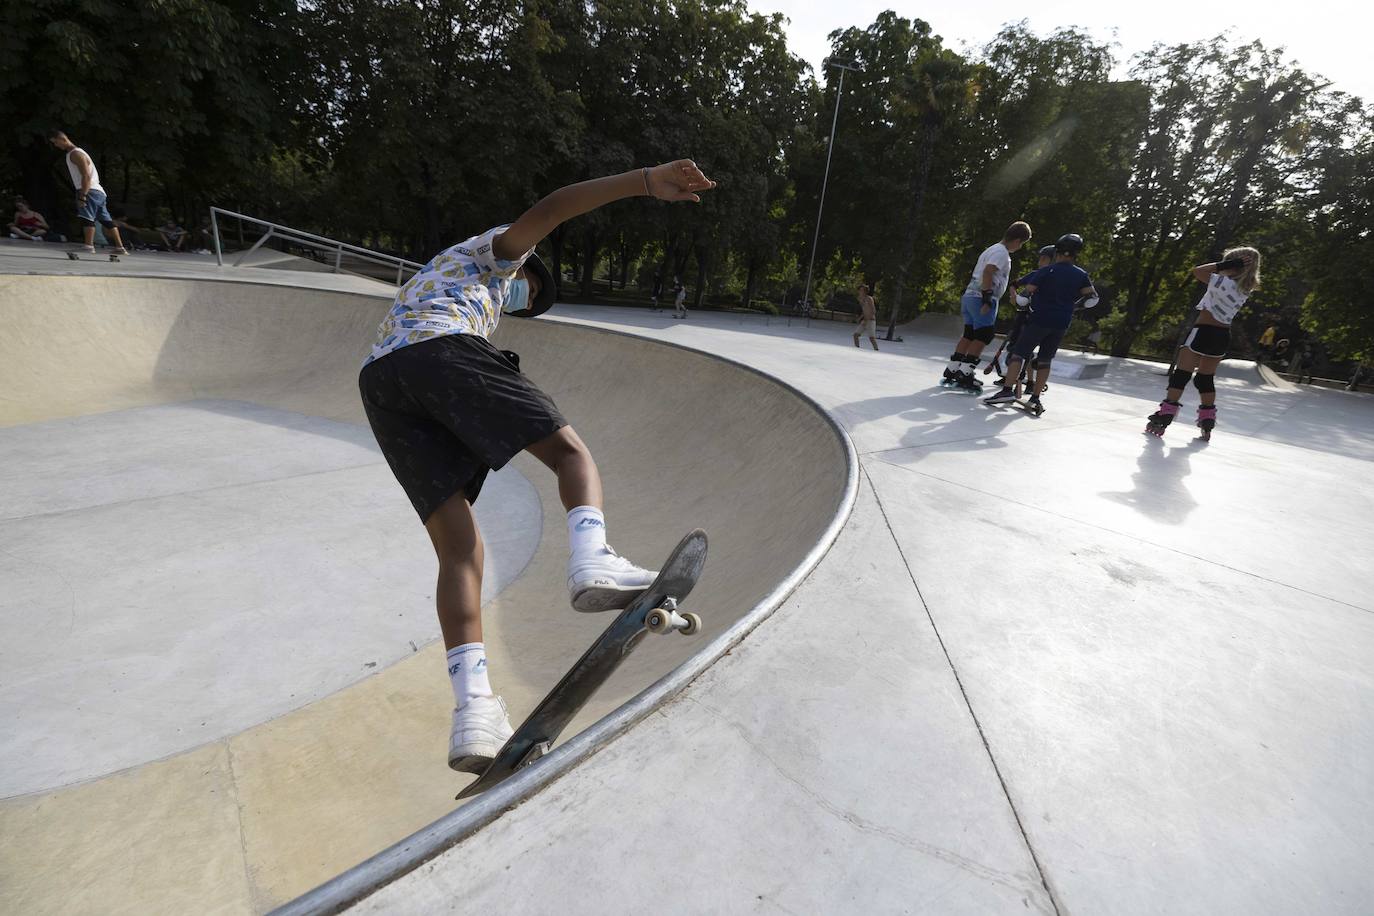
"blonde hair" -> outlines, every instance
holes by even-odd
[[[1249,247],[1239,247],[1225,251],[1222,260],[1237,258],[1246,259],[1248,263],[1235,278],[1236,285],[1248,296],[1252,291],[1260,286],[1260,277],[1261,255],[1256,249]]]

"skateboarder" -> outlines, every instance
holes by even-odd
[[[1197,424],[1204,440],[1209,438],[1216,421],[1215,373],[1228,350],[1231,323],[1260,281],[1260,254],[1255,248],[1241,247],[1226,251],[1221,261],[1192,268],[1194,277],[1208,286],[1196,307],[1198,315],[1179,352],[1176,369],[1170,374],[1167,392],[1157,411],[1148,417],[1145,433],[1162,436],[1179,411],[1182,394],[1190,378],[1199,392],[1200,404],[1197,410]]]
[[[974,373],[985,347],[994,338],[999,300],[1010,280],[1011,254],[1019,250],[1031,237],[1031,230],[1027,223],[1018,220],[1009,226],[1001,241],[986,248],[979,257],[961,300],[964,329],[941,379],[941,385],[977,392],[981,386]]]
[[[1100,300],[1090,278],[1075,262],[1085,243],[1080,235],[1071,233],[1062,236],[1055,242],[1055,260],[1050,266],[1036,270],[1026,278],[1022,291],[1030,296],[1030,314],[1009,356],[1003,387],[984,402],[994,405],[1016,401],[1015,380],[1019,378],[1023,363],[1036,353],[1036,368],[1031,379],[1027,407],[1037,415],[1044,411],[1038,395],[1048,377],[1054,355],[1078,308],[1094,308]]]
[[[554,299],[552,276],[532,248],[563,222],[625,197],[649,196],[668,201],[699,201],[698,193],[716,186],[688,159],[568,185],[544,197],[512,224],[493,228],[440,252],[400,289],[360,372],[359,386],[367,417],[384,456],[429,533],[439,563],[436,602],[456,702],[447,761],[454,770],[481,773],[512,732],[503,703],[490,686],[482,634],[481,599],[483,544],[471,509],[489,470],[501,468],[520,451],[528,451],[556,473],[571,539],[567,582],[573,607],[584,612],[624,608],[654,580],[655,572],[637,567],[607,546],[600,477],[590,452],[548,397],[520,372],[517,355],[497,349],[487,340],[504,314],[531,318],[548,310]]]
[[[856,348],[860,347],[860,336],[866,334],[875,352],[879,349],[876,340],[876,310],[874,300],[866,284],[861,284],[858,288],[858,300],[861,311],[856,320],[858,326],[853,336],[854,345]]]
[[[95,254],[94,239],[96,222],[100,223],[114,241],[110,249],[111,255],[124,255],[128,253],[106,205],[107,198],[94,163],[88,154],[73,143],[61,130],[49,133],[49,140],[53,146],[65,153],[64,159],[76,192],[77,216],[82,226],[84,241],[84,251],[89,254]]]

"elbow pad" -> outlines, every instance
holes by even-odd
[[[1030,302],[1030,298],[1022,294],[1018,293],[1015,297],[1015,302],[1018,308],[1025,308],[1029,306]]]
[[[1093,308],[1100,302],[1100,297],[1094,293],[1094,294],[1084,297],[1080,302],[1082,308],[1087,309]]]

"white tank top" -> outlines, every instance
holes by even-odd
[[[80,191],[83,185],[81,169],[73,160],[73,154],[85,151],[75,147],[67,153],[66,162],[75,190]],[[104,192],[99,175],[92,159],[90,164],[91,176],[91,182],[90,189]]]

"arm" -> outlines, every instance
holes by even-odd
[[[993,307],[994,301],[993,292],[994,280],[997,269],[996,264],[990,263],[984,266],[981,282],[981,293],[983,302],[980,313],[987,314]]]
[[[715,182],[708,180],[692,161],[683,159],[646,169],[639,169],[565,186],[542,198],[493,242],[493,255],[502,260],[515,260],[528,251],[563,222],[623,198],[649,195],[661,200],[699,202],[701,198],[694,192],[715,187]]]

